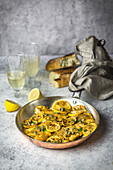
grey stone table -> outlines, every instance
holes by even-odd
[[[18,102],[21,106],[25,105],[28,101],[28,95],[29,91],[24,88],[21,92],[21,97],[17,99],[15,98],[12,90],[9,85],[4,69],[4,59],[0,57],[0,170],[60,170],[103,170],[113,170],[113,97],[109,99],[104,101],[100,101],[93,98],[85,91],[82,94],[81,99],[84,100],[92,105],[96,108],[100,115],[101,120],[100,125],[98,129],[88,140],[81,144],[75,147],[69,149],[59,150],[55,150],[42,148],[35,145],[25,138],[21,134],[17,129],[15,123],[15,117],[18,112],[8,113],[7,114],[4,104],[5,99],[9,99]],[[51,96],[67,96],[71,97],[72,93],[68,91],[68,87],[56,89],[49,83],[49,73],[45,69],[45,65],[49,59],[50,59],[54,56],[41,56],[41,64],[39,72],[35,80],[39,80],[41,83],[40,89],[42,92],[44,97]]]

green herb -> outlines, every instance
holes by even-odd
[[[72,120],[75,124],[75,120],[73,119]]]
[[[35,124],[32,120],[31,123],[31,124]]]
[[[86,130],[83,131],[86,132]]]
[[[47,130],[45,129],[41,131],[45,132]]]
[[[55,141],[53,142],[57,143],[59,142]]]
[[[78,120],[79,123],[81,120]]]
[[[75,131],[73,130],[77,128],[73,128],[72,131]]]
[[[81,132],[82,130],[82,128],[81,128],[77,131]]]

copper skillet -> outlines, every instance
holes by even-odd
[[[52,96],[54,97],[47,97],[36,100],[29,103],[22,107],[19,111],[16,116],[16,125],[19,130],[24,136],[35,144],[42,147],[46,148],[57,149],[61,149],[73,147],[80,144],[81,143],[88,139],[95,131],[93,132],[89,135],[88,136],[81,139],[76,140],[71,142],[58,144],[59,143],[52,143],[39,141],[32,138],[26,135],[23,130],[22,125],[23,120],[30,118],[33,114],[34,112],[34,108],[39,105],[43,105],[47,107],[51,107],[54,102],[58,100],[65,100],[69,102],[72,106],[77,105],[85,105],[86,107],[93,116],[97,124],[97,128],[96,129],[98,128],[100,122],[100,118],[98,113],[95,109],[94,107],[87,103],[79,99],[73,98],[64,97],[58,96],[59,97]]]

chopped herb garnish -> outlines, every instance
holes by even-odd
[[[53,142],[57,143],[59,142],[55,141]]]
[[[31,124],[35,124],[32,120],[31,123]]]
[[[81,128],[77,131],[81,132],[82,130],[82,128]]]
[[[83,131],[86,132],[86,130]]]
[[[81,120],[78,120],[79,123]]]
[[[45,132],[47,130],[45,129],[42,131]]]
[[[75,120],[73,119],[72,120],[75,124]]]
[[[77,128],[73,128],[72,131],[75,131],[73,130]]]

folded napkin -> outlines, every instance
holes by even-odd
[[[82,90],[86,90],[95,98],[102,100],[106,99],[113,95],[113,62],[107,52],[104,47],[105,43],[105,40],[98,40],[95,36],[91,36],[78,43],[78,46],[77,44],[76,49],[77,53],[83,57],[82,65],[75,70],[72,74],[70,79],[69,88],[70,91],[75,92],[75,96]]]

